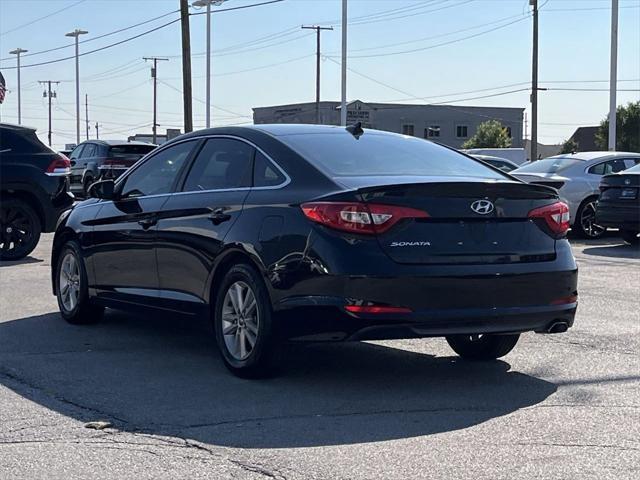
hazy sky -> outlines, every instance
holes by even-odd
[[[498,94],[526,88],[531,76],[531,30],[528,0],[349,0],[349,51],[348,98],[366,101],[443,102],[465,105],[529,107],[529,91]],[[322,33],[322,100],[340,99],[340,0],[287,0],[274,4],[213,15],[213,125],[251,123],[251,107],[315,100],[315,32],[300,29],[301,24],[332,24],[336,30]],[[553,144],[569,137],[577,126],[597,124],[608,112],[610,0],[540,0],[540,82],[550,90],[539,93],[540,141]],[[165,56],[171,59],[158,65],[159,129],[182,126],[180,22],[139,38],[80,58],[81,93],[83,104],[81,133],[84,140],[84,94],[88,94],[92,138],[96,120],[100,125],[100,138],[123,138],[132,133],[151,132],[152,94],[149,66],[142,56]],[[177,12],[127,31],[97,39],[90,39],[179,9],[179,0],[0,0],[0,67],[10,91],[0,109],[2,121],[17,122],[16,58],[8,52],[20,46],[31,53],[73,44],[64,34],[76,28],[90,31],[79,51],[90,51],[134,36],[179,17]],[[75,141],[75,72],[73,59],[31,68],[27,65],[74,56],[72,47],[22,57],[22,123],[37,127],[40,138],[46,140],[47,104],[37,80],[59,80],[53,111],[54,148]],[[640,0],[620,0],[619,77],[619,91],[618,104],[640,99]],[[194,90],[194,127],[204,128],[205,15],[191,16],[192,59]],[[264,0],[230,0],[217,9],[258,3]],[[469,99],[486,95],[496,95],[482,99]]]

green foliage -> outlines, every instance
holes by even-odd
[[[577,152],[579,147],[577,142],[573,139],[569,139],[564,142],[563,143],[560,152],[562,154],[572,153]]]
[[[462,145],[462,148],[466,149],[477,148],[509,148],[512,144],[512,140],[509,136],[505,127],[498,120],[490,120],[480,124],[474,136],[473,136]]]
[[[621,151],[636,152],[640,152],[640,101],[632,103],[632,101],[625,106],[622,105],[617,107],[616,118],[616,150]],[[599,149],[604,150],[608,150],[608,137],[609,121],[606,117],[600,124],[600,126],[596,134],[595,141]]]

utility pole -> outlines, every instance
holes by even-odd
[[[76,81],[76,143],[79,144],[80,142],[80,110],[79,67],[79,36],[83,34],[87,34],[89,32],[79,29],[75,29],[74,31],[66,33],[65,36],[75,38],[75,59]]]
[[[211,102],[211,14],[211,5],[219,6],[227,0],[196,0],[192,5],[196,7],[201,7],[206,6],[206,13],[207,17],[206,26],[206,99],[206,128],[210,128],[211,124],[210,118]]]
[[[96,139],[99,139],[99,126],[98,122],[95,123]]]
[[[52,91],[51,85],[61,83],[58,81],[47,80],[45,81],[38,81],[38,83],[42,85],[46,85],[46,89],[43,94],[44,97],[48,97],[48,143],[50,147],[52,144],[52,99],[57,97],[56,91]]]
[[[157,136],[157,61],[168,61],[168,58],[150,57],[142,57],[146,61],[153,61],[153,65],[151,69],[151,76],[153,79],[153,122],[152,133],[153,131],[152,143],[156,144]]]
[[[321,80],[320,71],[321,49],[321,30],[333,30],[333,27],[323,27],[315,25],[311,26],[304,26],[304,25],[300,28],[305,29],[311,29],[316,30],[317,43],[316,56],[316,124],[320,124],[320,78]]]
[[[537,133],[538,121],[538,0],[528,0],[533,7],[533,44],[532,67],[532,80],[531,103],[531,146],[530,151],[531,161],[536,161],[538,156],[537,151],[537,141],[538,137]]]
[[[85,115],[86,135],[86,140],[90,139],[89,138],[89,127],[88,108],[88,96],[89,95],[85,94]]]
[[[617,72],[618,29],[618,12],[619,4],[618,0],[612,0],[611,25],[611,47],[610,70],[610,88],[609,111],[609,120],[608,147],[609,151],[616,151],[616,137],[617,119],[616,106]]]
[[[183,83],[183,102],[184,124],[184,129],[185,133],[193,131],[192,112],[192,94],[191,71],[191,59],[190,34],[188,4],[188,0],[180,0],[181,27],[182,39],[182,61]]]
[[[347,93],[346,89],[347,71],[347,0],[342,0],[342,18],[341,22],[342,34],[342,47],[341,70],[341,125],[346,127],[347,117],[347,112],[346,101]]]
[[[11,54],[15,54],[17,57],[17,92],[18,114],[18,124],[21,124],[21,74],[20,69],[21,71],[20,55],[29,51],[21,48],[16,48],[15,50],[8,52]]]

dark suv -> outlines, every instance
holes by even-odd
[[[89,140],[78,145],[70,154],[71,168],[70,189],[75,194],[85,197],[89,186],[97,180],[110,178],[115,179],[146,154],[156,148],[156,145],[142,142],[113,141],[108,140]]]
[[[41,232],[50,232],[54,230],[60,213],[73,204],[73,197],[68,191],[68,177],[70,170],[70,162],[68,158],[51,150],[38,139],[34,129],[8,124],[0,124],[0,260],[15,260],[27,256],[37,245]]]

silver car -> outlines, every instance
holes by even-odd
[[[569,204],[572,230],[582,236],[588,238],[597,238],[607,230],[594,222],[597,201],[599,196],[599,184],[603,175],[619,172],[640,163],[640,153],[595,151],[597,152],[582,152],[571,154],[563,154],[530,163],[510,172],[510,174],[528,183],[535,183],[557,188],[561,196]]]

